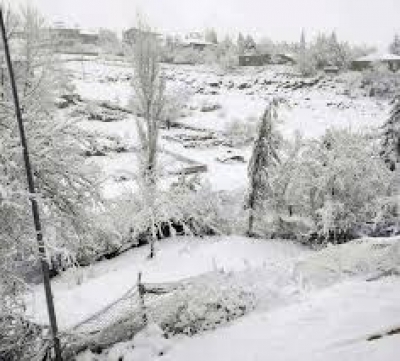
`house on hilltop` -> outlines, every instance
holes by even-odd
[[[382,64],[387,66],[390,71],[396,71],[400,69],[400,56],[393,54],[388,53],[382,54],[378,53],[374,53],[366,56],[361,57],[352,61],[351,64],[351,68],[354,70],[364,70],[372,67],[377,64]]]
[[[216,46],[217,45],[213,43],[205,40],[203,34],[198,32],[193,32],[186,34],[182,40],[180,41],[179,45],[183,47],[201,51],[205,50],[207,48],[212,48]]]

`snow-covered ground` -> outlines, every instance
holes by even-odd
[[[111,260],[104,260],[89,267],[69,270],[53,279],[53,291],[60,330],[67,330],[111,303],[136,284],[138,272],[143,272],[144,282],[173,282],[221,269],[235,275],[235,282],[256,296],[257,305],[254,311],[229,324],[193,337],[175,337],[167,341],[154,325],[130,341],[116,345],[107,353],[96,357],[88,352],[80,356],[79,361],[109,360],[140,361],[160,360],[277,361],[344,360],[397,361],[400,353],[400,336],[385,334],[400,328],[400,279],[396,275],[375,276],[394,267],[398,270],[400,255],[394,256],[391,263],[382,262],[383,267],[361,267],[364,262],[382,260],[384,239],[378,246],[370,247],[355,242],[345,246],[336,246],[324,251],[316,252],[290,242],[275,240],[258,240],[232,236],[211,238],[175,238],[159,242],[156,259],[149,260],[146,246],[131,250]],[[253,122],[259,118],[271,96],[281,96],[287,98],[289,107],[282,111],[283,122],[280,127],[285,137],[291,138],[297,130],[309,138],[320,136],[328,127],[347,127],[361,129],[378,127],[387,116],[388,104],[349,90],[352,74],[331,78],[318,79],[313,85],[305,84],[284,68],[255,69],[249,68],[224,76],[206,67],[170,67],[165,68],[168,81],[177,89],[183,88],[191,94],[185,115],[177,121],[193,129],[175,128],[161,131],[161,148],[207,165],[208,171],[204,176],[215,190],[230,190],[246,187],[247,162],[250,156],[251,147],[232,147],[222,143],[204,147],[185,147],[185,143],[173,141],[170,136],[209,134],[222,137],[231,121]],[[85,99],[111,101],[127,108],[131,95],[131,71],[128,64],[92,59],[71,60],[66,64],[72,73],[77,92]],[[108,123],[81,118],[80,125],[86,129],[123,138],[128,145],[136,146],[136,133],[133,116],[127,114],[124,119]],[[133,153],[112,153],[95,160],[107,176],[130,175],[135,170],[135,158]],[[40,286],[35,286],[31,295],[27,296],[28,314],[35,322],[46,324],[47,320],[44,295]],[[106,194],[113,196],[132,185],[132,178],[119,183],[110,178],[105,187]],[[243,155],[244,162],[222,163],[216,158]],[[207,112],[201,109],[204,104],[219,104],[219,109]],[[395,239],[396,246],[389,251],[399,251],[399,239]],[[349,257],[355,262],[345,262],[345,255],[356,255]],[[375,335],[384,335],[373,340],[367,340]]]
[[[322,291],[307,294],[302,301],[268,312],[252,314],[228,326],[209,333],[180,341],[173,345],[160,360],[170,361],[199,360],[254,361],[272,360],[277,361],[306,361],[310,360],[333,361],[341,360],[352,361],[360,360],[371,361],[398,361],[400,350],[400,334],[392,335],[368,342],[370,336],[383,333],[399,327],[400,323],[398,316],[400,312],[399,298],[400,294],[400,280],[396,278],[388,278],[379,281],[371,282],[346,282]]]
[[[155,260],[148,260],[148,249],[144,247],[131,250],[111,260],[106,260],[86,268],[67,271],[53,281],[54,296],[61,330],[66,330],[107,305],[119,297],[136,284],[138,272],[143,272],[143,282],[169,282],[200,275],[218,269],[222,269],[226,271],[237,271],[261,269],[265,272],[271,270],[270,278],[265,280],[265,288],[271,287],[276,288],[277,278],[282,279],[284,274],[287,284],[293,282],[293,265],[300,255],[308,253],[303,247],[289,242],[254,240],[236,237],[206,239],[186,238],[168,239],[159,243],[159,250]],[[30,301],[32,317],[39,323],[47,323],[47,318],[44,296],[41,287],[37,286]]]
[[[55,301],[61,330],[66,330],[104,307],[122,295],[135,284],[138,271],[143,272],[145,282],[169,282],[203,274],[220,268],[238,275],[237,280],[256,294],[258,301],[256,310],[224,327],[191,337],[175,337],[166,342],[158,332],[156,341],[152,332],[146,331],[131,342],[115,346],[99,359],[112,361],[123,355],[123,360],[157,360],[160,351],[166,354],[159,359],[168,361],[199,360],[255,361],[260,360],[359,360],[393,361],[398,359],[400,335],[396,332],[392,335],[386,334],[400,327],[399,314],[400,280],[397,275],[369,278],[370,272],[359,272],[355,277],[349,270],[349,264],[343,271],[341,280],[324,287],[305,288],[294,272],[296,266],[309,260],[312,265],[315,259],[326,259],[326,251],[311,251],[290,242],[247,239],[239,237],[224,237],[207,239],[181,238],[167,240],[159,243],[157,257],[153,260],[147,259],[148,250],[144,248],[132,250],[112,260],[104,261],[79,271],[68,271],[53,281]],[[37,288],[29,308],[34,321],[46,323],[45,304],[41,289]],[[344,246],[332,247],[329,252],[336,259],[341,256],[344,262],[347,253],[365,255],[363,243],[355,242]],[[382,256],[381,246],[371,246],[371,258],[373,262],[377,259],[373,251]],[[88,352],[81,356],[80,360],[98,360]],[[399,256],[386,269],[399,266]],[[400,238],[389,241],[399,249]],[[385,244],[386,240],[376,240],[376,245]],[[320,261],[321,273],[325,266]],[[354,270],[360,266],[355,261]],[[320,276],[316,275],[315,279],[320,280]]]
[[[291,138],[298,131],[308,138],[320,136],[330,127],[350,128],[354,130],[380,127],[387,116],[388,102],[364,96],[360,89],[351,89],[356,75],[351,73],[332,78],[328,76],[309,80],[302,80],[291,73],[289,68],[275,66],[264,68],[243,68],[231,74],[223,75],[213,69],[202,66],[164,66],[168,87],[174,89],[177,94],[189,95],[186,110],[178,122],[184,125],[201,129],[197,134],[207,134],[211,132],[224,140],[226,128],[233,122],[237,121],[242,123],[257,122],[272,96],[282,97],[287,100],[287,107],[282,108],[280,129],[286,138]],[[131,79],[132,71],[128,62],[115,62],[96,59],[84,61],[70,61],[65,64],[71,72],[76,91],[85,99],[113,102],[127,108],[132,95]],[[205,177],[215,190],[231,190],[244,187],[247,181],[247,164],[223,164],[216,159],[225,157],[232,153],[241,154],[247,162],[251,150],[250,146],[233,148],[222,144],[211,146],[189,148],[180,143],[172,141],[167,137],[191,134],[187,129],[174,129],[161,131],[161,147],[186,156],[208,166],[209,171]],[[132,116],[127,116],[123,120],[107,123],[82,119],[82,127],[110,135],[117,135],[133,145],[137,145],[135,124]],[[126,187],[107,184],[106,194],[114,194]],[[220,108],[213,111],[202,111],[203,104],[216,104]],[[106,161],[112,163],[116,160],[105,157]],[[107,170],[114,165],[105,165]]]

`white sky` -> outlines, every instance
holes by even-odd
[[[134,25],[137,11],[145,15],[148,22],[160,31],[173,32],[197,31],[208,27],[215,27],[219,32],[235,34],[239,32],[250,33],[258,37],[267,36],[274,40],[297,40],[300,36],[301,28],[305,29],[308,38],[319,31],[329,31],[336,30],[339,38],[353,42],[373,44],[382,48],[388,45],[396,32],[400,33],[400,0],[8,0],[13,3],[23,2],[35,5],[51,21],[65,21],[78,24],[84,27],[107,27],[120,30]]]

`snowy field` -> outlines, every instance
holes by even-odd
[[[324,287],[320,287],[321,274],[327,274],[324,262],[327,251],[313,252],[293,243],[282,241],[253,240],[237,237],[205,239],[172,239],[160,242],[156,259],[150,260],[146,259],[147,252],[144,248],[129,251],[115,259],[101,262],[88,268],[68,271],[53,281],[55,301],[61,330],[66,330],[104,307],[119,297],[135,284],[137,273],[142,271],[145,282],[169,282],[200,275],[218,269],[235,274],[239,283],[243,279],[243,286],[256,294],[257,306],[253,312],[230,324],[194,337],[177,337],[167,340],[158,334],[146,330],[132,341],[114,346],[101,360],[118,361],[120,356],[125,360],[157,360],[160,352],[166,353],[159,360],[239,360],[330,360],[397,360],[399,349],[400,334],[384,335],[389,331],[398,329],[400,325],[397,317],[400,312],[400,281],[397,276],[376,277],[375,263],[370,264],[370,269],[358,273],[359,265],[355,260],[352,265],[347,261],[355,258],[345,257],[352,250],[355,255],[363,255],[364,243],[357,242],[330,248],[328,254],[330,258],[347,265],[336,282]],[[315,265],[315,259],[321,259],[320,266],[312,267],[316,273],[315,287],[304,287],[295,266],[306,263]],[[30,304],[33,320],[43,323],[47,320],[44,301],[41,290],[37,289]],[[389,241],[376,239],[375,244],[388,244],[395,248],[387,248],[387,252],[399,251],[400,238]],[[99,360],[87,351],[79,360]],[[397,256],[395,261],[385,268],[399,267]],[[371,259],[375,262],[374,253],[370,251]],[[367,339],[377,335],[378,339],[372,340]]]
[[[161,130],[161,147],[187,157],[207,166],[209,170],[205,177],[215,190],[231,190],[244,187],[247,181],[247,163],[251,150],[250,146],[229,146],[222,142],[209,146],[186,147],[183,143],[172,141],[171,137],[212,134],[218,139],[225,139],[226,128],[233,122],[256,125],[271,97],[276,96],[287,100],[287,105],[282,107],[279,128],[285,138],[292,139],[297,132],[308,138],[321,136],[329,128],[348,128],[354,130],[374,129],[380,126],[388,115],[388,102],[368,97],[351,87],[358,75],[351,73],[335,77],[326,76],[305,81],[291,73],[290,68],[275,66],[263,69],[242,68],[231,74],[224,74],[204,66],[164,66],[168,86],[174,93],[188,98],[183,114],[177,119],[178,123],[198,130],[179,129]],[[129,109],[129,102],[132,97],[132,72],[128,62],[93,59],[82,61],[71,60],[65,64],[70,71],[78,94],[84,99],[95,101],[108,101]],[[114,122],[104,122],[82,119],[81,125],[86,129],[120,137],[133,146],[137,145],[136,129],[133,117],[127,115],[124,119]],[[246,162],[233,164],[221,163],[216,159],[240,154]],[[114,166],[115,156],[102,162],[106,171]],[[118,194],[118,186],[108,184],[106,193]],[[218,105],[216,110],[203,110],[210,105]],[[125,163],[129,169],[130,163]]]

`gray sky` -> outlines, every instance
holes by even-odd
[[[373,44],[383,48],[391,41],[395,32],[400,33],[400,0],[17,0],[17,1],[36,5],[43,14],[51,20],[65,20],[86,27],[108,27],[120,30],[135,24],[137,10],[145,15],[151,26],[165,32],[181,32],[201,30],[207,27],[215,27],[219,32],[236,34],[240,31],[253,34],[258,37],[267,36],[274,40],[297,40],[303,27],[309,39],[319,31],[329,31],[336,30],[339,38],[353,42]],[[15,4],[16,0],[9,1]]]

